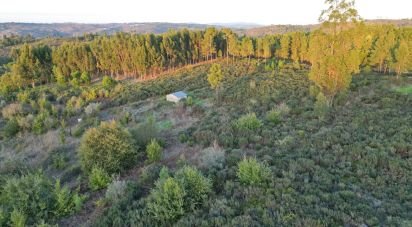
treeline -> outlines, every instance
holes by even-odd
[[[35,41],[35,38],[32,36],[31,35],[21,36],[15,34],[11,34],[9,35],[3,35],[2,39],[1,37],[0,40],[0,48],[3,47],[13,46],[16,45],[25,43],[29,43]]]
[[[265,59],[276,58],[308,63],[315,62],[328,51],[334,55],[339,55],[345,58],[350,58],[350,66],[354,72],[375,70],[384,73],[395,73],[399,75],[409,71],[412,67],[412,28],[396,28],[390,25],[367,25],[359,23],[344,31],[339,36],[341,40],[334,40],[328,32],[320,30],[310,33],[297,32],[281,35],[272,35],[256,38],[245,36],[240,36],[228,29],[207,28],[203,31],[192,31],[188,30],[170,31],[161,35],[148,34],[144,35],[124,33],[119,33],[112,36],[96,36],[91,39],[68,41],[57,47],[50,48],[46,45],[38,45],[34,46],[26,44],[20,48],[12,50],[13,61],[7,73],[1,77],[2,86],[1,91],[10,91],[24,86],[53,81],[57,78],[62,82],[69,82],[81,73],[86,73],[93,77],[108,75],[115,77],[143,77],[147,75],[154,75],[167,70],[218,58],[234,59],[239,58],[256,58]]]

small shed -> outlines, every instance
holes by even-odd
[[[187,98],[187,94],[186,93],[182,91],[180,91],[166,95],[166,100],[171,102],[175,102],[176,103],[182,100],[182,99],[186,99]]]

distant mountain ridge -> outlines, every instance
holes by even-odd
[[[253,28],[244,30],[244,34],[251,36],[261,36],[269,34],[282,34],[290,32],[309,32],[315,29],[319,28],[320,24],[312,24],[308,25],[272,25]],[[412,26],[412,19],[401,19],[397,20],[385,19],[375,19],[373,20],[366,20],[365,22],[368,24],[394,24],[395,26],[402,27],[407,27]]]
[[[204,29],[212,25],[188,23],[163,23],[159,22],[147,23],[120,23],[98,24],[67,23],[17,23],[11,22],[9,23],[0,23],[0,36],[14,34],[25,36],[26,35],[31,35],[34,37],[39,38],[51,36],[52,37],[69,37],[82,35],[85,33],[112,34],[118,32],[149,33],[153,33],[158,34],[166,32],[171,29]]]
[[[311,31],[319,26],[318,24],[308,25],[279,25],[261,26],[257,24],[247,23],[221,23],[207,24],[185,23],[165,23],[161,22],[139,23],[119,23],[97,24],[67,23],[21,23],[9,22],[7,23],[0,23],[0,36],[14,34],[20,35],[22,36],[31,35],[36,38],[51,37],[70,37],[82,35],[85,33],[112,34],[117,32],[150,33],[160,34],[166,32],[171,29],[204,29],[211,26],[220,27],[226,27],[234,29],[237,33],[253,36],[260,36],[268,34],[281,34],[291,32],[300,31],[307,32]],[[412,19],[392,20],[381,19],[379,20],[367,20],[366,23],[377,24],[394,24],[397,26],[412,26]]]

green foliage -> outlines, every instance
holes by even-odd
[[[89,179],[89,187],[94,191],[102,189],[107,187],[110,182],[111,182],[111,178],[107,172],[102,168],[95,166],[93,167],[92,167],[91,171],[88,177]]]
[[[212,186],[211,182],[208,178],[204,177],[200,171],[193,167],[186,166],[176,172],[175,178],[182,186],[185,192],[184,200],[184,204],[186,210],[193,210],[203,203],[207,199],[207,195],[211,192],[211,188]]]
[[[98,167],[100,168],[109,174],[117,173],[131,166],[136,160],[136,149],[132,144],[132,139],[129,133],[120,127],[115,121],[109,122],[102,122],[98,128],[91,128],[86,131],[82,138],[79,150],[78,149],[83,170],[88,173],[94,167]]]
[[[281,115],[280,111],[273,109],[269,111],[266,114],[266,120],[272,123],[277,124],[281,121]]]
[[[3,129],[3,133],[5,137],[10,138],[14,137],[20,130],[19,124],[15,118],[12,119],[8,121],[7,122]]]
[[[404,87],[399,87],[395,89],[395,91],[405,95],[412,94],[412,86],[402,86]]]
[[[66,84],[66,77],[65,79],[64,75],[60,74],[56,74],[55,77],[56,81],[59,86],[65,86]]]
[[[157,182],[156,188],[152,190],[147,204],[148,212],[152,215],[154,219],[163,224],[170,223],[174,222],[184,214],[184,202],[185,192],[183,188],[178,181],[170,177],[161,182]]]
[[[80,211],[80,210],[81,209],[86,196],[82,196],[76,193],[72,193],[67,186],[62,187],[59,180],[58,179],[55,183],[53,191],[56,203],[54,212],[56,216],[64,216],[72,214],[75,212]]]
[[[67,187],[61,187],[58,179],[55,184],[54,184],[41,173],[32,173],[18,177],[7,178],[3,185],[0,196],[0,203],[4,213],[6,222],[8,220],[14,225],[21,226],[30,225],[34,225],[42,220],[52,221],[56,218],[68,215],[80,210],[84,197],[75,192],[71,192]]]
[[[146,152],[148,159],[149,162],[151,163],[160,161],[162,157],[163,150],[162,148],[157,141],[158,140],[152,139],[150,143],[146,146]]]
[[[32,130],[34,133],[39,135],[45,133],[47,130],[46,121],[49,116],[48,116],[47,112],[41,112],[35,117],[33,123]]]
[[[329,107],[328,108],[328,103],[326,97],[322,94],[324,93],[320,92],[319,93],[316,97],[316,101],[314,105],[314,110],[316,115],[321,119],[323,119],[325,116],[327,112]]]
[[[80,78],[82,82],[82,83],[86,84],[90,84],[91,82],[91,77],[89,73],[87,72],[83,72],[80,77]]]
[[[17,210],[13,210],[13,211],[10,216],[10,218],[11,226],[16,227],[24,227],[26,226],[27,216],[22,212]]]
[[[192,97],[193,96],[188,96],[186,100],[185,101],[187,106],[193,106],[194,105],[194,101]]]
[[[245,115],[244,115],[237,119],[235,123],[235,127],[239,130],[244,131],[249,131],[255,132],[262,126],[262,122],[257,118],[255,113],[250,113]]]
[[[79,87],[81,83],[80,79],[79,79],[75,77],[76,78],[73,78],[70,82],[71,86],[75,87]]]
[[[221,69],[221,65],[217,64],[213,64],[210,69],[209,71],[208,78],[207,76],[208,82],[209,82],[212,89],[217,89],[221,83],[221,82],[223,79],[223,74]]]
[[[270,179],[271,175],[271,171],[270,170],[266,165],[267,164],[260,163],[254,158],[245,158],[238,164],[237,177],[239,178],[240,182],[246,185],[258,185],[262,184],[266,182]]]
[[[109,90],[113,88],[116,84],[116,81],[112,78],[108,76],[104,76],[102,80],[102,85],[105,89]]]

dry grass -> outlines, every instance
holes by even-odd
[[[59,139],[59,135],[57,130],[52,130],[42,135],[35,135],[27,133],[10,141],[6,142],[0,142],[0,146],[1,150],[0,155],[0,173],[6,171],[7,171],[7,163],[22,163],[24,167],[33,168],[38,168],[42,163],[48,159],[52,151],[56,149],[61,146]],[[68,137],[66,140],[66,144],[74,145],[79,143],[79,139]]]

